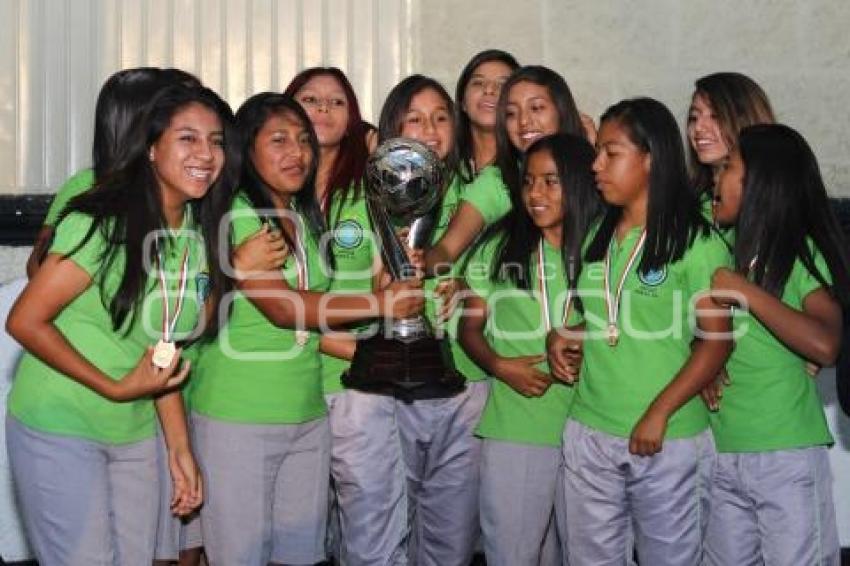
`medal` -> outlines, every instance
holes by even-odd
[[[304,245],[303,236],[305,228],[301,216],[294,214],[298,220],[298,225],[295,230],[295,244],[294,256],[296,264],[297,276],[297,288],[305,291],[309,289],[309,268],[306,249]],[[302,347],[306,345],[310,336],[310,331],[302,328],[295,329],[295,342],[297,346]]]
[[[619,333],[618,320],[620,303],[625,281],[644,245],[646,237],[646,232],[644,229],[632,250],[629,258],[619,279],[615,293],[613,297],[610,284],[611,278],[611,248],[614,244],[614,237],[613,234],[604,259],[604,281],[605,300],[608,320],[607,333],[607,341],[609,346],[613,347],[617,346],[619,339]]]
[[[155,346],[152,361],[156,367],[164,369],[170,366],[176,353],[176,346],[173,340],[173,333],[178,319],[182,310],[186,287],[189,256],[189,250],[188,245],[184,250],[181,267],[174,316],[170,316],[170,308],[167,283],[164,270],[164,263],[157,239],[157,259],[158,278],[162,300],[162,336]]]
[[[546,283],[546,279],[544,255],[544,245],[543,238],[541,237],[538,248],[537,273],[541,297],[541,306],[542,314],[547,333],[552,330],[552,325],[550,312],[548,287]],[[566,326],[572,303],[572,289],[568,289],[563,311],[562,326]]]
[[[618,342],[619,338],[619,332],[618,328],[616,324],[608,324],[608,345],[612,347],[616,346]]]
[[[305,346],[309,338],[310,331],[305,330],[295,330],[295,341],[297,345],[301,347]]]
[[[167,368],[171,364],[176,353],[176,347],[174,342],[166,341],[164,339],[160,339],[155,346],[152,359],[152,363],[157,367],[163,369]]]

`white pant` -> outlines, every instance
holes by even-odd
[[[159,500],[159,485],[156,466],[156,447],[154,438],[125,445],[110,445],[80,438],[43,433],[27,427],[11,416],[7,416],[6,424],[7,446],[12,471],[28,537],[40,564],[48,566],[150,566],[153,559]]]
[[[709,510],[711,480],[716,458],[713,439],[708,429],[693,438],[665,440],[662,451],[650,457],[633,456],[628,450],[629,439],[612,436],[569,419],[565,428],[563,446],[565,468],[563,476],[564,514],[559,526],[570,566],[619,566],[630,561],[632,525],[639,563],[655,566],[695,566],[702,561],[703,543]]]
[[[445,566],[468,565],[473,552],[478,530],[478,478],[480,442],[473,434],[489,391],[487,382],[471,382],[462,393],[450,398],[419,400],[407,404],[392,397],[349,390],[332,395],[329,403],[332,437],[332,469],[340,515],[341,561],[346,566],[387,565]]]
[[[826,447],[807,448],[756,453],[720,453],[712,491],[712,504],[706,540],[706,564],[720,566],[731,564],[738,566],[762,565],[777,566],[815,565],[820,566],[839,566],[840,558],[835,512],[832,496],[832,480]]]

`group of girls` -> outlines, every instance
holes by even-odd
[[[202,546],[211,565],[315,564],[332,555],[340,564],[468,565],[480,540],[488,565],[624,564],[636,555],[642,565],[838,564],[838,546],[826,449],[832,442],[810,369],[835,362],[840,335],[841,308],[850,298],[850,274],[816,161],[801,135],[775,122],[766,96],[751,79],[731,72],[699,79],[688,116],[690,175],[676,119],[662,103],[644,97],[621,101],[603,113],[598,128],[578,110],[564,78],[543,66],[520,66],[508,52],[489,50],[477,54],[462,71],[454,100],[435,79],[413,74],[390,90],[376,130],[362,120],[350,82],[337,68],[307,68],[283,92],[254,94],[233,114],[220,98],[185,72],[156,69],[122,70],[105,83],[97,104],[93,166],[61,188],[27,266],[31,279],[6,321],[9,331],[27,350],[11,392],[6,427],[10,460],[27,532],[41,564],[149,564],[155,560],[197,564]],[[364,183],[365,164],[376,143],[401,136],[423,141],[443,162],[448,173],[431,244],[418,263],[425,277],[391,282],[372,234]],[[453,365],[467,380],[463,392],[406,399],[344,387],[340,378],[372,321],[423,313],[448,342]]]

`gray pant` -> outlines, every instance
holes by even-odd
[[[150,566],[153,559],[159,500],[155,438],[124,445],[110,445],[84,439],[43,433],[27,427],[11,416],[7,416],[6,424],[7,446],[13,476],[28,536],[39,563],[45,566]]]
[[[349,390],[333,395],[329,404],[332,435],[332,468],[340,515],[342,565],[350,566],[414,564],[418,566],[469,564],[478,530],[478,476],[480,441],[472,434],[486,399],[488,384],[474,381],[461,393],[449,399],[421,400],[407,404],[390,397]]]
[[[562,455],[559,447],[515,443],[485,439],[482,450],[480,504],[485,553],[488,566],[553,566],[560,563],[562,555],[555,527],[559,472],[562,465]]]
[[[177,560],[181,550],[198,548],[203,546],[200,523],[199,511],[196,511],[186,518],[177,517],[171,512],[170,504],[173,493],[173,483],[168,464],[168,454],[166,444],[160,427],[157,442],[157,466],[159,479],[160,493],[159,513],[157,527],[155,553],[155,560]]]
[[[713,441],[709,430],[688,439],[665,440],[662,451],[651,457],[634,456],[628,452],[628,439],[612,436],[571,420],[566,424],[563,443],[564,463],[564,520],[558,523],[570,566],[594,566],[621,565],[629,562],[631,549],[630,536],[632,524],[640,563],[655,566],[695,566],[702,560],[703,540],[709,511],[710,485],[716,457]]]
[[[326,529],[330,439],[327,419],[323,418],[301,424],[285,425],[264,425],[242,424],[215,420],[193,413],[192,423],[196,449],[205,481],[206,501],[201,510],[201,525],[206,553],[211,566],[265,566],[269,562],[285,564],[312,564],[323,560]]]
[[[826,447],[809,448],[758,453],[723,453],[719,455],[712,493],[712,505],[706,541],[706,565],[755,566],[765,564],[771,566],[796,566],[800,565],[835,566],[840,565],[840,554],[832,492],[832,480]]]

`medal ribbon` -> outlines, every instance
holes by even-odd
[[[546,327],[547,333],[552,330],[552,325],[550,312],[548,287],[546,281],[544,254],[544,244],[542,236],[538,246],[537,274],[542,302],[542,312]],[[564,304],[562,325],[565,326],[569,315],[572,303],[572,290],[567,288],[567,296]]]
[[[167,284],[161,250],[157,240],[157,262],[159,283],[161,290],[163,310],[163,340],[166,342],[171,342],[173,333],[183,307],[187,278],[189,258],[189,249],[188,244],[184,250],[179,279],[179,289],[173,319],[170,315],[170,309]]]
[[[298,225],[295,230],[295,239],[296,251],[295,255],[297,274],[297,286],[299,290],[309,290],[309,270],[308,261],[303,235],[305,228],[303,221],[299,215],[295,214],[298,220]]]
[[[621,297],[625,281],[637,258],[644,246],[646,237],[646,230],[643,230],[639,238],[631,252],[625,267],[618,282],[615,296],[612,301],[610,284],[611,278],[611,247],[614,245],[615,237],[614,235],[609,243],[604,260],[604,281],[605,299],[609,328],[617,326]]]

